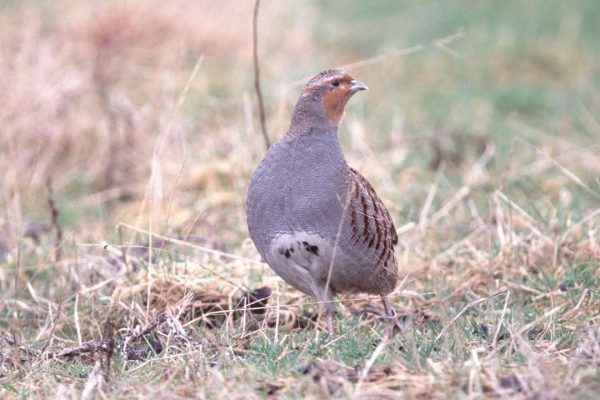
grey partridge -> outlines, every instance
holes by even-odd
[[[260,254],[269,266],[290,285],[322,302],[326,312],[328,333],[335,336],[333,314],[334,308],[333,295],[341,293],[367,293],[380,295],[387,315],[396,327],[401,328],[387,296],[398,284],[398,269],[393,249],[398,239],[393,222],[387,209],[370,184],[360,173],[348,166],[339,141],[338,127],[343,117],[345,105],[353,94],[369,88],[341,70],[327,70],[316,75],[305,87],[294,109],[290,127],[286,134],[271,147],[254,173],[248,192],[246,208],[249,232]]]

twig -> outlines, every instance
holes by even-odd
[[[455,55],[459,54],[446,46],[450,43],[463,38],[466,35],[462,32],[458,32],[453,34],[440,38],[428,44],[420,44],[399,50],[395,50],[369,58],[343,65],[337,66],[334,68],[345,70],[353,70],[384,62],[397,57],[402,57],[422,51],[431,47],[434,47]],[[293,87],[304,84],[313,76],[307,76],[303,78],[293,81],[286,85],[286,87]]]
[[[129,249],[125,246],[123,244],[122,226],[118,226],[117,228],[121,253],[122,260],[123,264],[126,269],[128,264],[127,261],[127,251]]]
[[[104,331],[104,337],[108,339],[105,355],[104,364],[102,364],[102,358],[100,361],[102,366],[106,367],[102,369],[103,375],[105,380],[108,381],[110,374],[111,361],[114,355],[115,349],[115,338],[114,340],[115,332],[115,326],[110,319],[105,322]]]
[[[257,97],[261,127],[266,147],[268,150],[271,145],[266,127],[266,121],[263,97],[260,85],[260,75],[258,53],[258,31],[257,33],[258,25],[257,23],[260,0],[256,0],[255,3],[253,18],[253,54],[255,78],[255,89]]]
[[[470,186],[463,186],[459,191],[436,212],[429,219],[428,223],[432,225],[436,223],[441,219],[451,212],[464,198],[470,194]]]
[[[96,341],[90,341],[86,342],[79,346],[66,348],[60,351],[56,352],[49,352],[47,355],[47,359],[66,358],[77,356],[88,353],[108,352],[112,351],[112,338],[107,339],[103,339]]]
[[[469,243],[473,239],[478,236],[483,232],[487,231],[487,227],[484,225],[480,225],[471,231],[467,236],[460,240],[455,242],[441,253],[441,255],[446,255],[450,254],[462,246]]]
[[[554,158],[544,151],[541,150],[532,144],[522,139],[518,138],[517,137],[516,141],[520,142],[532,149],[539,155],[543,157],[551,163],[564,175],[595,198],[600,200],[600,194],[594,190],[589,186],[580,178],[560,163]]]
[[[588,288],[584,289],[580,298],[578,302],[574,308],[566,313],[561,317],[560,321],[563,322],[570,320],[580,315],[581,309],[586,306],[589,302],[590,296],[590,292]]]
[[[181,92],[178,97],[177,101],[174,106],[169,115],[167,120],[167,124],[161,135],[160,140],[155,148],[155,155],[160,154],[164,145],[171,134],[175,116],[185,101],[192,84],[198,74],[199,70],[202,65],[204,61],[204,56],[202,53],[197,59],[193,69],[184,86]]]
[[[510,295],[511,294],[510,290],[506,290],[506,293],[504,305],[497,325],[497,328],[494,335],[493,342],[493,348],[496,349],[498,337],[501,329],[508,306]]]
[[[560,305],[548,311],[530,323],[521,328],[517,333],[517,336],[520,336],[527,331],[544,320],[552,316],[563,309],[564,305]]]
[[[55,261],[58,262],[62,259],[62,250],[61,245],[63,233],[62,234],[62,229],[58,220],[59,216],[59,212],[56,206],[53,196],[52,182],[51,178],[48,178],[47,183],[48,198],[47,200],[48,204],[51,214],[51,226],[55,232],[55,243],[54,247],[55,251]]]
[[[200,246],[178,239],[141,229],[123,222],[119,222],[116,228],[123,227],[135,232],[140,233],[157,238],[163,241],[184,246],[207,253],[228,258],[256,264],[263,264],[262,262],[245,257],[229,253],[224,252],[206,247]],[[80,244],[81,247],[87,244]],[[97,244],[93,244],[93,246],[97,246]]]
[[[420,213],[419,220],[419,226],[423,234],[424,234],[428,224],[428,214],[431,207],[438,187],[442,178],[445,167],[444,163],[441,163],[436,173],[434,180],[430,186],[428,193],[423,206]]]
[[[83,342],[82,340],[81,329],[79,319],[78,308],[79,310],[79,293],[77,293],[75,297],[73,316],[79,346],[82,346]]]
[[[158,238],[168,242],[185,245],[188,245],[192,248],[236,259],[239,259],[260,264],[262,263],[242,257],[205,248],[198,246],[192,245],[183,241],[160,235],[149,231],[145,231],[124,223],[119,223],[118,226],[123,226],[136,232],[147,234],[151,240],[153,238]],[[234,282],[223,275],[205,266],[201,262],[196,262],[199,267],[207,271],[233,286],[245,291],[249,290],[247,288],[239,285]],[[151,279],[148,279],[148,285],[150,285]],[[163,248],[159,251],[165,251]],[[149,311],[149,305],[147,307]]]
[[[447,45],[458,39],[462,39],[465,35],[462,31],[449,36],[434,41],[433,45],[441,50],[445,51],[450,54],[454,56],[460,56],[460,53],[452,49]]]
[[[49,335],[40,352],[40,356],[44,355],[50,344],[53,338],[54,333],[56,329],[58,319],[59,319],[62,309],[62,292],[61,292],[58,305],[57,312],[57,313],[52,323],[52,326]],[[51,310],[50,306],[49,308],[49,312]]]
[[[524,218],[526,224],[532,232],[537,236],[545,241],[550,245],[554,245],[554,241],[536,227],[537,221],[526,212],[526,211],[511,200],[503,193],[499,190],[496,190],[493,194],[505,203],[512,209],[514,210]]]
[[[600,215],[600,208],[597,208],[597,209],[593,211],[574,224],[568,228],[562,236],[561,238],[561,242],[564,243],[570,234],[571,234],[578,229],[583,225],[589,222],[595,218]]]
[[[427,47],[421,44],[407,48],[379,55],[373,57],[348,64],[343,65],[336,67],[337,69],[348,70],[356,69],[375,64],[380,63],[387,60],[391,58],[400,57],[415,53],[423,50]]]
[[[454,323],[461,316],[467,311],[473,307],[479,304],[497,296],[505,293],[509,290],[505,289],[502,289],[488,296],[479,299],[472,302],[468,304],[444,327],[436,337],[434,342],[437,342],[441,337]]]
[[[366,364],[364,368],[361,372],[360,376],[355,388],[352,398],[361,398],[359,397],[361,387],[368,375],[374,363],[379,356],[388,344],[388,340],[385,336],[380,343],[376,348],[369,359],[368,359]]]

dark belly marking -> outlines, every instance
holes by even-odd
[[[302,244],[303,244],[306,251],[311,253],[317,256],[319,255],[319,250],[318,246],[309,244],[307,241],[303,241]]]

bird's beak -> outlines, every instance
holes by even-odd
[[[360,81],[356,80],[352,80],[350,89],[352,92],[356,92],[362,90],[369,90],[367,85],[364,83]]]

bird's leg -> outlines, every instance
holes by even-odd
[[[403,329],[401,324],[398,318],[395,310],[391,304],[387,296],[381,295],[382,302],[384,307],[386,317],[390,320],[390,326],[391,330],[390,335],[392,337],[398,333],[402,333]]]
[[[334,322],[334,312],[328,308],[326,310],[326,318],[328,334],[331,339],[334,339],[336,336]]]
[[[326,290],[319,296],[322,300],[321,309],[324,313],[326,318],[327,330],[329,337],[332,339],[336,337],[335,327],[334,322],[334,318],[335,304],[333,301],[333,295],[331,290]]]

